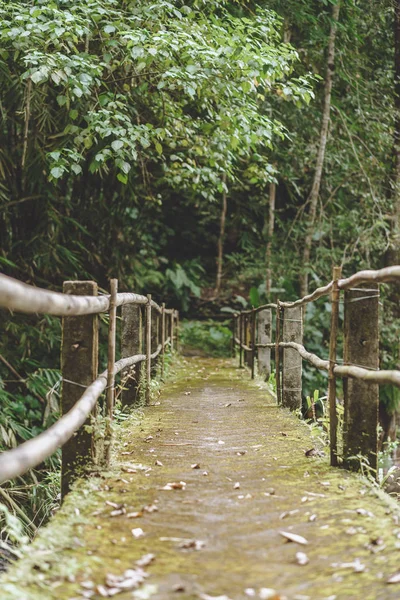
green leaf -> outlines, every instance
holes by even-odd
[[[161,155],[163,151],[163,149],[162,145],[158,142],[156,142],[155,145],[156,150],[159,155]]]
[[[64,169],[61,167],[53,167],[51,170],[51,176],[56,179],[58,179],[62,177],[64,172]]]
[[[117,178],[121,183],[126,184],[127,184],[128,180],[128,177],[122,173],[119,173],[117,176]]]
[[[111,143],[111,148],[112,146],[113,150],[117,152],[119,150],[124,146],[124,143],[120,140],[116,140]]]

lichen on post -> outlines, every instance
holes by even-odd
[[[284,348],[283,353],[282,382],[282,406],[286,407],[292,410],[300,410],[302,401],[302,358],[296,349],[289,348]],[[294,342],[302,345],[303,337],[303,311],[302,307],[284,308],[283,329],[283,342]]]
[[[377,431],[378,426],[379,388],[378,383],[370,383],[356,379],[344,378],[344,392],[344,463],[347,468],[356,469],[360,467],[361,457],[365,457],[368,461],[370,467],[376,471],[377,467],[378,438]],[[344,365],[355,365],[374,370],[379,369],[379,285],[371,282],[345,291],[344,342]]]
[[[97,378],[98,370],[98,318],[95,314],[72,317],[64,317],[62,326],[61,369],[63,381],[61,404],[61,415],[66,414],[81,397],[85,389]],[[90,427],[83,427],[62,447],[61,488],[62,499],[69,492],[72,482],[79,477],[93,460],[94,450],[94,437]],[[91,296],[97,296],[98,292],[97,282],[89,281],[66,281],[63,285],[64,294]],[[90,425],[89,418],[86,425]]]

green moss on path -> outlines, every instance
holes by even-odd
[[[293,415],[277,407],[264,386],[248,380],[248,376],[236,369],[231,361],[192,358],[181,361],[174,376],[164,389],[160,401],[145,409],[141,421],[135,413],[116,431],[117,446],[112,471],[102,478],[78,483],[60,511],[27,550],[24,558],[0,579],[1,600],[69,600],[81,597],[87,589],[80,585],[104,585],[106,574],[121,575],[146,553],[156,554],[155,561],[144,569],[149,575],[142,592],[155,600],[178,598],[185,600],[198,599],[203,594],[214,596],[226,595],[233,600],[246,599],[245,589],[254,589],[271,588],[277,591],[276,598],[292,600],[360,600],[388,600],[400,598],[400,584],[386,584],[387,579],[399,568],[399,510],[383,493],[379,494],[363,479],[353,474],[329,468],[325,458],[306,458],[305,451],[314,445],[309,428]],[[127,513],[141,512],[144,506],[157,505],[157,512],[143,512],[142,517],[110,516],[114,508],[105,502],[124,504]],[[301,535],[309,541],[306,547],[285,541],[280,531]],[[182,540],[198,540],[205,543],[200,550],[181,548]],[[162,490],[168,482],[186,482],[186,489]],[[308,555],[309,563],[302,567],[297,563],[296,554],[300,550]],[[130,531],[141,527],[145,535],[136,539]],[[121,600],[132,598],[132,590],[115,596]],[[354,567],[361,563],[365,570],[356,573]],[[95,592],[91,598],[98,600],[101,596]]]

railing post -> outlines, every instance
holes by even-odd
[[[243,332],[244,328],[243,323],[243,315],[241,310],[238,318],[239,320],[239,337],[240,341],[239,358],[239,368],[243,368]]]
[[[354,457],[362,455],[367,458],[372,469],[377,470],[378,437],[377,433],[378,423],[379,385],[374,383],[368,383],[357,379],[345,378],[343,383],[344,391],[344,463],[347,468],[357,469],[360,465],[360,460]],[[361,366],[375,370],[379,368],[379,284],[369,283],[345,291],[344,342],[344,364]]]
[[[118,279],[110,279],[110,298],[109,317],[108,340],[107,378],[106,403],[106,422],[104,444],[104,456],[105,464],[108,465],[110,460],[112,437],[112,424],[114,407],[115,381],[114,369],[116,352],[116,326],[117,308],[116,304],[118,288]]]
[[[280,347],[281,337],[281,321],[283,313],[280,303],[279,299],[277,300],[276,319],[276,324],[275,347],[275,360],[276,382],[276,387],[277,403],[279,406],[282,402],[281,389],[281,377],[280,373],[281,363],[281,351]]]
[[[302,359],[298,352],[291,348],[284,348],[283,353],[282,384],[282,406],[290,409],[294,411],[301,409],[302,399]],[[285,307],[283,321],[283,342],[295,342],[299,344],[303,344],[303,312],[302,307],[293,307],[289,308]]]
[[[151,315],[151,353],[157,351],[158,341],[158,312],[155,307]],[[158,361],[158,357],[152,361],[152,365],[151,372],[153,376],[156,371]]]
[[[61,404],[61,414],[65,415],[81,397],[85,388],[91,384],[98,376],[98,315],[84,315],[80,316],[63,318],[62,330],[61,369],[63,381]],[[62,499],[69,492],[71,484],[81,475],[86,467],[92,462],[94,449],[94,436],[89,428],[82,427],[62,448],[61,493]],[[89,281],[66,281],[63,285],[63,292],[67,294],[93,296],[97,296],[98,292],[97,282]],[[90,418],[86,423],[90,425]]]
[[[121,344],[121,354],[122,358],[126,358],[143,353],[143,313],[141,305],[132,304],[122,305],[122,321]],[[122,371],[121,379],[124,383],[121,398],[122,405],[134,406],[138,404],[141,369],[140,363]]]
[[[166,320],[165,307],[165,303],[162,304],[161,323],[161,342],[162,346],[161,363],[161,377],[162,379],[164,375],[165,363],[165,350],[166,328]]]
[[[339,307],[340,291],[338,287],[338,281],[341,276],[341,267],[333,267],[333,285],[331,297],[331,319],[330,338],[329,361],[328,404],[329,402],[330,428],[330,462],[331,466],[337,466],[338,462],[337,457],[337,430],[338,422],[336,406],[336,379],[334,373],[334,369],[337,356],[337,343],[339,312]]]
[[[149,404],[150,400],[151,374],[151,357],[152,349],[151,351],[152,333],[152,315],[151,298],[151,294],[147,294],[146,315],[146,403]]]
[[[176,351],[179,352],[179,336],[180,320],[179,311],[176,311]]]
[[[171,354],[174,350],[174,324],[175,312],[173,309],[170,316],[170,338],[171,338],[170,342]]]
[[[257,349],[256,344],[256,322],[257,312],[253,309],[251,316],[251,342],[250,346],[252,350],[251,353],[251,378],[254,379],[255,377],[255,361]]]
[[[258,343],[263,344],[267,344],[271,343],[271,335],[272,313],[271,309],[265,309],[258,312]],[[258,348],[258,370],[267,380],[271,373],[271,348]]]
[[[250,320],[248,314],[246,314],[245,317],[245,345],[248,347],[252,346],[251,345],[251,325]],[[251,367],[252,354],[252,350],[245,350],[245,355],[244,353],[245,361],[245,365]]]

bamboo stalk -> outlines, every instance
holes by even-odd
[[[110,460],[112,437],[112,425],[114,406],[115,380],[114,370],[116,351],[116,326],[117,310],[116,301],[118,289],[118,279],[111,279],[110,284],[110,301],[109,318],[108,341],[107,379],[106,406],[106,412],[105,449],[104,458],[105,456],[105,464],[108,465]]]
[[[337,466],[338,462],[337,455],[337,433],[338,421],[336,407],[336,380],[334,372],[335,362],[336,364],[337,348],[338,322],[339,318],[339,307],[340,291],[338,285],[338,281],[341,276],[341,267],[333,267],[333,286],[331,298],[331,319],[330,338],[329,361],[329,371],[328,394],[330,421],[330,458],[331,466]]]
[[[147,295],[148,302],[146,306],[146,399],[147,405],[150,401],[150,395],[151,373],[151,319],[152,307],[151,298],[151,294]]]

